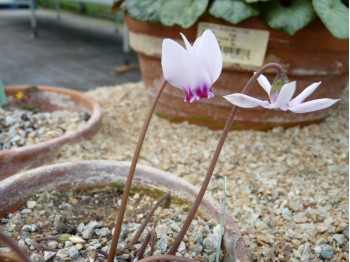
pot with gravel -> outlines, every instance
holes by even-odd
[[[49,257],[78,259],[93,253],[98,249],[103,254],[108,251],[110,244],[113,219],[110,218],[117,213],[120,206],[117,190],[120,195],[130,168],[130,163],[126,162],[95,160],[51,165],[33,169],[10,177],[0,182],[0,213],[3,218],[0,225],[0,230],[10,234],[15,240],[19,236],[18,244],[31,252],[32,261],[36,257]],[[135,173],[133,191],[127,211],[128,215],[124,224],[117,254],[117,258],[126,260],[128,256],[134,256],[141,249],[142,243],[147,241],[147,233],[152,231],[151,226],[147,226],[140,236],[140,240],[134,237],[136,230],[150,209],[150,204],[165,192],[171,193],[162,197],[171,199],[170,207],[162,207],[156,218],[152,218],[151,223],[157,236],[154,248],[154,255],[164,253],[171,243],[171,238],[179,232],[181,223],[184,218],[190,203],[194,201],[198,191],[193,185],[173,175],[154,168],[138,165]],[[218,236],[222,209],[219,203],[207,195],[201,203],[200,214],[193,222],[186,239],[182,242],[177,255],[196,258],[206,257],[211,259],[205,261],[214,261]],[[247,261],[244,244],[241,234],[229,216],[225,216],[225,230],[223,238],[222,261]],[[33,247],[40,248],[33,240],[42,244],[46,241],[45,248],[33,251]],[[23,204],[23,208],[16,212]],[[146,251],[149,255],[150,247]],[[129,248],[131,241],[133,245]],[[135,253],[131,254],[132,249]]]
[[[0,180],[12,175],[22,169],[37,166],[45,161],[61,146],[66,143],[75,141],[82,137],[88,137],[96,133],[101,123],[101,110],[98,104],[91,98],[77,91],[65,88],[46,86],[5,86],[8,103],[0,109]]]

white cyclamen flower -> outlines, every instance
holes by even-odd
[[[211,89],[214,82],[218,79],[222,69],[222,56],[220,48],[215,36],[210,30],[205,30],[201,37],[197,38],[192,47],[186,38],[182,33],[181,35],[185,43],[186,49],[171,39],[164,39],[162,46],[162,66],[164,78],[172,85],[179,88],[185,92],[185,102],[192,102],[201,98],[210,98],[214,96]]]
[[[259,83],[269,95],[269,100],[261,100],[239,93],[224,96],[228,101],[237,106],[245,108],[251,108],[260,106],[265,108],[272,109],[280,109],[284,111],[290,110],[295,113],[304,113],[311,112],[323,109],[331,106],[336,103],[340,99],[332,99],[326,98],[320,99],[304,102],[303,101],[312,94],[321,83],[321,82],[311,84],[297,96],[292,100],[296,87],[296,82],[290,82],[283,85],[281,89],[271,93],[271,84],[265,76],[261,75],[257,79]]]

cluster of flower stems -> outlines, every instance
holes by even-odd
[[[237,111],[237,106],[233,105],[232,109],[226,123],[204,180],[196,198],[181,229],[169,250],[167,254],[152,256],[156,240],[156,233],[153,229],[147,234],[136,256],[139,262],[156,261],[170,261],[189,262],[202,261],[176,256],[174,256],[187,231],[198,209],[207,189],[223,146],[228,133],[230,129]],[[140,134],[133,157],[124,189],[122,200],[116,222],[111,245],[108,253],[98,249],[97,252],[102,254],[107,258],[108,262],[113,262],[115,257],[119,238],[125,214],[128,198],[130,194],[133,178],[144,139],[150,122],[159,98],[167,84],[164,79],[154,98],[149,110]],[[154,204],[127,247],[131,249],[134,244],[136,244],[156,210],[162,202],[171,198],[169,192],[164,195]],[[275,63],[271,63],[263,66],[253,75],[241,92],[243,94],[247,94],[252,87],[254,83],[261,74],[268,69],[273,69],[277,70],[277,75],[284,74],[280,65]],[[24,251],[10,238],[5,234],[0,231],[0,241],[7,245],[19,256],[22,261],[29,262],[30,260]],[[58,250],[50,250],[48,247],[38,243],[42,241],[57,238],[57,236],[46,238],[40,238],[32,241],[32,245],[38,249],[45,250],[56,251]],[[150,252],[148,257],[142,258],[148,244],[150,244]],[[130,253],[127,248],[123,253]],[[118,260],[120,262],[124,260]]]

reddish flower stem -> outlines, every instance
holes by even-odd
[[[118,242],[125,213],[127,202],[129,196],[132,183],[137,163],[146,133],[152,116],[155,108],[160,96],[166,85],[168,81],[164,80],[163,81],[155,96],[154,97],[153,101],[149,110],[140,134],[138,142],[136,146],[131,165],[129,171],[126,183],[125,184],[121,205],[118,214],[114,231],[113,237],[108,256],[107,261],[109,262],[113,262],[115,255]]]
[[[156,238],[156,233],[154,229],[152,229],[147,235],[140,248],[136,255],[136,258],[139,259],[143,256],[146,249],[148,243],[150,242],[151,246],[151,250],[150,251],[149,256],[152,256],[154,251],[155,242]]]
[[[170,192],[168,192],[165,194],[160,198],[157,201],[152,207],[135,234],[129,245],[131,246],[135,244],[138,240],[145,228],[149,222],[154,213],[159,206],[164,200],[168,200],[170,196]]]
[[[217,147],[206,175],[202,185],[195,201],[182,227],[173,244],[170,248],[168,252],[169,255],[174,255],[176,252],[188,229],[196,213],[201,202],[208,187],[210,181],[217,162],[224,143],[233,122],[235,115],[237,111],[238,107],[234,105],[228,118],[219,141]],[[254,83],[257,79],[265,70],[273,68],[277,70],[279,73],[283,73],[283,69],[279,64],[275,63],[271,63],[265,65],[258,70],[251,78],[243,89],[241,93],[246,95],[252,87]]]
[[[20,257],[23,262],[30,262],[30,260],[27,255],[17,244],[17,243],[7,235],[1,231],[0,232],[0,242],[1,242],[6,245],[10,248]]]

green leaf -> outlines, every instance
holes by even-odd
[[[248,4],[240,0],[216,0],[218,1],[214,1],[209,10],[209,13],[215,17],[224,19],[225,20],[231,23],[236,24],[243,20],[252,16],[256,16],[259,15],[259,10],[256,5],[252,4]]]
[[[130,16],[134,19],[144,21],[159,22],[160,20],[160,11],[159,11],[161,7],[164,2],[164,0],[127,0],[121,5],[121,9],[127,11]]]
[[[208,5],[209,0],[181,0],[171,1],[167,0],[169,1],[165,1],[161,8],[160,13],[160,19],[163,25],[172,26],[177,24],[185,28],[192,26],[205,11]]]
[[[6,105],[8,102],[7,97],[5,92],[4,87],[0,79],[0,106]]]
[[[312,3],[316,12],[325,25],[332,34],[336,37],[342,39],[349,39],[349,9],[339,0],[313,0]]]
[[[282,5],[279,0],[260,4],[262,7],[262,12],[265,20],[269,26],[275,29],[279,29],[284,31],[291,35],[303,28],[311,22],[316,16],[316,14],[313,8],[311,1],[303,0],[294,0],[291,5],[286,6]]]

